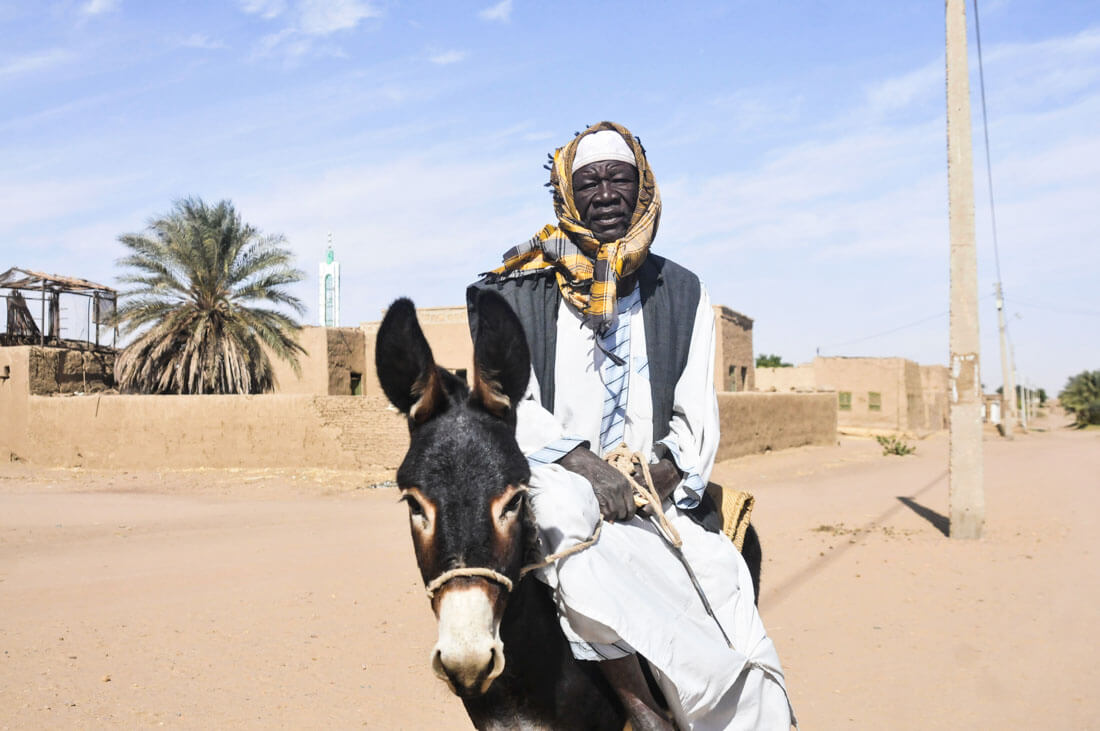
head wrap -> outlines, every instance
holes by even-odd
[[[615,318],[618,281],[636,271],[645,259],[658,227],[661,207],[660,194],[641,144],[626,128],[612,122],[604,121],[590,127],[553,153],[550,180],[558,225],[549,224],[528,240],[505,252],[503,265],[487,273],[489,281],[522,277],[534,271],[553,267],[562,296],[585,315],[589,324],[599,331],[604,331]],[[614,241],[602,243],[581,221],[573,200],[572,175],[582,141],[603,131],[613,131],[631,151],[639,176],[638,198],[626,235]],[[602,141],[611,139],[601,135],[597,149],[603,149]]]

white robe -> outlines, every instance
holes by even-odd
[[[598,543],[540,571],[538,577],[554,589],[563,630],[576,649],[588,643],[607,649],[633,649],[646,658],[655,671],[680,727],[695,729],[789,729],[793,717],[778,656],[755,607],[751,578],[742,556],[724,536],[706,532],[680,511],[695,506],[713,465],[719,438],[718,408],[713,382],[715,328],[713,311],[704,288],[697,309],[687,365],[675,391],[668,444],[686,477],[663,509],[684,540],[683,550],[735,649],[729,649],[676,556],[648,521],[639,516],[626,523],[604,523]],[[601,517],[589,482],[552,461],[584,439],[598,452],[605,389],[599,372],[604,356],[579,314],[563,300],[558,313],[554,414],[542,409],[536,379],[518,408],[517,440],[532,464],[530,495],[543,549],[548,555],[590,538]],[[630,317],[630,359],[624,439],[630,449],[652,456],[652,410],[643,316],[636,292],[621,301],[619,317]]]

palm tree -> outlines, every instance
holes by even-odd
[[[1069,379],[1065,387],[1059,394],[1059,401],[1063,408],[1075,415],[1076,425],[1082,427],[1092,424],[1100,424],[1100,370],[1095,371],[1084,371]]]
[[[152,220],[145,234],[123,234],[118,240],[132,252],[117,263],[132,270],[118,279],[132,286],[115,316],[125,335],[138,335],[118,356],[115,377],[123,390],[151,393],[203,394],[259,393],[274,387],[271,363],[265,348],[300,372],[298,354],[306,351],[297,343],[298,322],[287,315],[262,303],[288,307],[300,316],[305,311],[301,301],[283,288],[303,279],[304,273],[294,268],[283,235],[264,236],[252,226],[244,224],[229,200],[210,207],[198,198],[179,201],[168,215]]]

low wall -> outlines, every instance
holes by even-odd
[[[837,402],[835,393],[773,393],[748,392],[744,393],[720,393],[718,397],[721,425],[721,439],[716,459],[721,460],[772,450],[808,445],[835,445],[837,438]]]
[[[284,395],[245,396],[155,396],[121,395],[58,397],[28,396],[24,434],[9,434],[8,452],[18,459],[45,466],[104,468],[182,468],[271,467],[388,470],[396,467],[408,444],[407,428],[403,417],[385,408],[384,399],[359,397]]]
[[[326,396],[268,394],[251,396],[179,396],[101,395],[61,397],[27,396],[7,400],[6,428],[0,430],[0,458],[12,458],[43,466],[103,469],[210,468],[328,468],[384,472],[396,469],[408,445],[406,419],[389,408],[382,397]],[[835,393],[719,393],[722,435],[717,459],[810,444],[835,445],[837,430]]]

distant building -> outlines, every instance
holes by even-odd
[[[367,352],[363,331],[358,328],[333,328],[313,326],[305,326],[299,331],[298,342],[307,352],[299,355],[300,372],[296,373],[289,364],[268,352],[275,380],[273,392],[285,394],[338,395],[364,395],[364,377],[369,371],[373,379],[373,342],[371,346],[372,357],[369,366],[365,358]]]
[[[340,263],[336,261],[332,241],[332,236],[330,233],[325,260],[319,264],[319,324],[324,327],[339,327],[340,313]]]
[[[118,334],[113,321],[118,295],[115,289],[86,280],[14,267],[0,274],[0,311],[4,311],[3,328],[0,332],[0,400],[7,394],[46,395],[101,392],[114,388],[114,366],[117,352],[113,345]]]
[[[717,391],[737,391],[752,390],[754,381],[752,329],[753,320],[724,306],[714,306],[716,321],[715,385]],[[469,333],[466,306],[450,307],[421,308],[417,310],[419,322],[431,347],[437,364],[465,378],[473,357],[473,350]],[[366,335],[367,363],[373,363],[374,341],[381,321],[363,322],[360,327]],[[380,387],[372,372],[367,379],[366,394],[380,393]]]
[[[473,360],[473,350],[465,306],[444,307],[418,308],[416,312],[422,330],[432,350],[433,356],[437,364],[468,381],[468,370]],[[365,393],[371,395],[381,394],[381,388],[373,369],[375,341],[381,321],[361,322],[360,329],[365,333],[366,347],[366,360],[371,366]]]
[[[838,426],[901,431],[938,431],[948,427],[948,368],[937,365],[923,366],[903,358],[816,357],[812,363],[786,368],[756,368],[756,389],[763,391],[835,391],[838,403]]]
[[[722,305],[715,305],[714,309],[716,322],[715,381],[715,390],[733,392],[754,390],[755,384],[753,345],[753,319]]]

